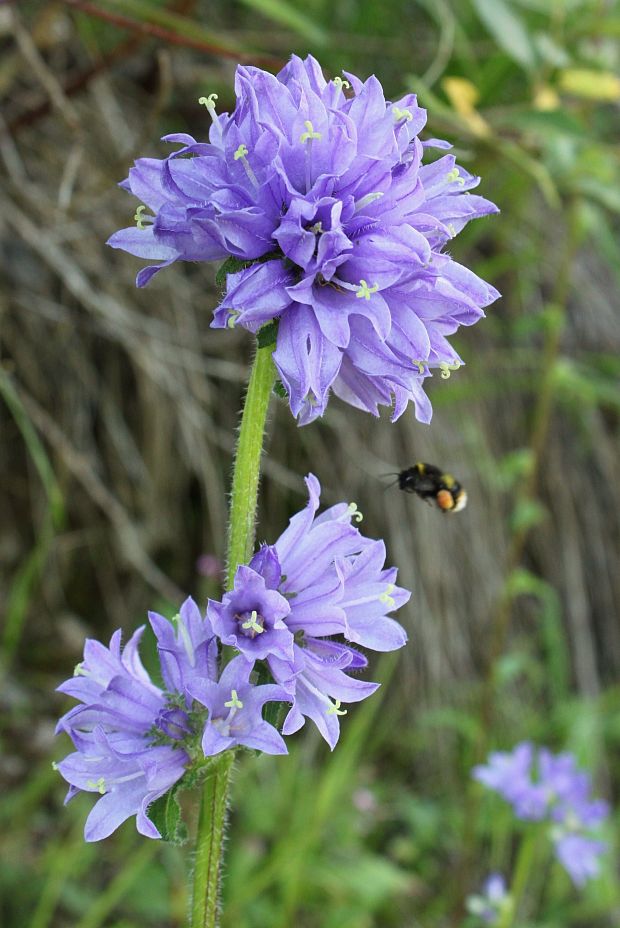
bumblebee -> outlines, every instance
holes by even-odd
[[[435,505],[443,512],[457,512],[465,508],[467,501],[467,493],[461,485],[452,475],[442,472],[438,467],[425,463],[417,463],[398,474],[398,484],[400,489],[406,492],[415,494],[430,504],[434,501]]]

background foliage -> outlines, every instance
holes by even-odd
[[[618,138],[620,8],[604,0],[303,0],[29,0],[0,7],[0,151],[2,279],[0,283],[1,560],[3,589],[0,791],[0,921],[8,928],[182,926],[185,912],[184,851],[138,838],[130,824],[101,846],[82,843],[87,796],[62,811],[63,786],[49,764],[68,750],[51,735],[64,701],[52,692],[79,659],[85,635],[107,638],[115,627],[133,630],[151,606],[172,613],[181,596],[217,593],[211,558],[223,556],[230,455],[251,345],[245,332],[211,332],[207,326],[218,297],[211,268],[177,264],[140,293],[133,289],[134,260],[102,246],[109,233],[130,222],[133,205],[115,185],[136,155],[163,156],[158,137],[173,130],[205,134],[207,117],[196,98],[215,90],[221,109],[231,108],[234,63],[239,59],[276,70],[292,52],[317,54],[328,72],[377,73],[393,98],[413,88],[429,110],[429,134],[453,140],[460,160],[484,177],[481,192],[501,205],[501,216],[475,224],[454,242],[454,255],[494,282],[505,295],[482,324],[458,337],[467,367],[431,388],[436,417],[429,429],[407,414],[395,426],[332,402],[324,421],[298,431],[283,403],[274,411],[263,486],[260,537],[273,540],[302,501],[302,475],[312,468],[324,484],[326,502],[354,498],[365,513],[365,532],[385,538],[403,583],[415,591],[404,620],[412,638],[406,653],[372,668],[384,687],[346,719],[343,742],[332,756],[310,730],[296,740],[290,759],[244,760],[238,772],[230,834],[223,925],[247,928],[424,928],[463,925],[463,901],[491,868],[510,872],[519,840],[506,809],[469,781],[469,769],[491,748],[509,748],[523,738],[575,751],[613,801],[620,774],[620,630],[613,610],[618,601],[618,479],[620,211]],[[601,878],[578,896],[562,872],[541,856],[519,917],[520,926],[602,928],[620,921],[620,891],[611,853]],[[469,508],[452,519],[384,487],[380,474],[426,459],[453,470],[469,489]]]

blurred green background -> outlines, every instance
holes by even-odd
[[[412,640],[403,654],[375,661],[371,675],[385,684],[374,698],[348,712],[342,741],[333,755],[309,727],[291,742],[290,759],[243,759],[236,778],[226,870],[223,928],[439,928],[464,925],[463,902],[492,868],[510,874],[521,837],[506,808],[470,781],[469,768],[491,749],[509,748],[525,738],[574,751],[612,803],[620,780],[619,472],[620,102],[620,7],[604,0],[242,0],[42,0],[0,5],[0,248],[0,339],[2,674],[0,697],[0,923],[6,928],[160,928],[184,925],[186,850],[140,839],[130,822],[104,844],[85,845],[81,834],[91,797],[80,797],[63,811],[64,786],[50,764],[69,751],[68,739],[53,739],[53,725],[68,703],[53,690],[80,658],[84,637],[133,630],[151,607],[173,614],[182,596],[218,594],[212,559],[223,557],[231,451],[251,349],[248,333],[210,331],[208,321],[218,298],[211,266],[175,265],[142,292],[132,286],[139,262],[102,244],[113,231],[130,223],[135,204],[115,186],[136,156],[164,156],[160,135],[177,130],[204,137],[209,120],[197,97],[217,91],[220,110],[233,107],[233,72],[238,60],[276,70],[292,52],[317,54],[327,73],[378,74],[390,99],[414,89],[430,113],[427,134],[452,140],[461,163],[483,177],[480,192],[500,205],[501,216],[473,223],[453,244],[452,253],[503,291],[487,319],[455,340],[468,366],[430,388],[435,412],[430,428],[416,422],[411,410],[395,426],[332,401],[323,420],[299,431],[282,402],[273,404],[258,537],[273,540],[303,501],[302,475],[311,469],[323,482],[325,503],[353,498],[365,514],[364,532],[383,538],[413,599],[401,616]],[[612,846],[599,879],[578,895],[558,866],[542,853],[518,918],[520,928],[611,928],[620,924],[620,893]],[[469,490],[469,508],[452,518],[384,486],[381,474],[408,466],[423,459],[453,471]]]

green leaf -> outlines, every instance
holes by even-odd
[[[524,499],[517,502],[513,511],[511,518],[511,527],[514,532],[527,531],[539,524],[546,518],[546,510],[542,504],[535,500],[529,499]]]
[[[230,255],[217,270],[215,281],[218,288],[223,289],[226,287],[227,277],[228,274],[235,273],[248,267],[252,264],[252,262],[246,261]]]
[[[287,0],[242,0],[244,5],[277,23],[287,27],[301,35],[307,41],[323,46],[329,44],[328,34],[314,23],[308,16],[294,8]]]
[[[278,320],[273,320],[273,321],[263,326],[257,333],[257,344],[259,348],[266,348],[276,344],[278,329]]]
[[[527,70],[532,70],[536,62],[536,53],[529,35],[522,21],[504,0],[472,0],[473,5],[481,21],[495,39],[499,47],[511,58]]]
[[[274,394],[279,397],[286,400],[288,399],[288,393],[282,382],[280,380],[276,380],[273,389]]]
[[[167,793],[151,804],[148,811],[148,815],[160,832],[162,839],[176,845],[183,845],[187,840],[188,834],[186,826],[182,818],[181,808],[178,799],[179,786],[175,786]]]

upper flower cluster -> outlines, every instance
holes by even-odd
[[[512,752],[495,752],[490,755],[487,764],[474,767],[473,777],[498,793],[511,804],[517,817],[531,821],[548,821],[552,823],[551,835],[557,858],[567,871],[576,885],[580,886],[598,873],[600,855],[606,848],[605,843],[590,836],[589,831],[603,822],[609,814],[608,806],[604,801],[591,798],[591,779],[588,773],[578,768],[574,756],[568,752],[555,755],[546,748],[535,749],[531,743],[525,742],[516,746]]]
[[[136,284],[143,287],[159,269],[179,260],[219,260],[232,256],[249,264],[228,276],[226,293],[212,323],[216,328],[241,325],[253,332],[272,320],[279,320],[274,359],[294,413],[302,425],[324,413],[330,389],[347,402],[377,415],[379,405],[394,403],[394,419],[413,401],[418,419],[429,422],[432,410],[422,384],[433,368],[446,376],[462,362],[445,338],[462,325],[472,325],[499,293],[444,252],[444,246],[472,219],[498,210],[490,201],[469,193],[480,181],[458,165],[450,153],[424,165],[425,147],[450,149],[448,142],[418,139],[427,117],[412,93],[395,102],[386,101],[380,82],[373,76],[364,82],[350,74],[327,82],[316,60],[295,58],[276,76],[253,67],[238,67],[235,86],[237,103],[233,113],[215,114],[214,95],[203,99],[213,119],[207,143],[179,133],[164,138],[181,146],[165,160],[139,158],[123,186],[144,202],[136,214],[137,227],[121,230],[111,237],[108,244],[157,263],[139,271]]]
[[[120,631],[114,634],[108,648],[92,639],[85,643],[84,660],[58,689],[81,702],[62,717],[57,729],[68,733],[77,749],[57,766],[70,785],[68,800],[81,790],[102,794],[86,821],[86,840],[103,839],[129,817],[136,814],[138,831],[152,838],[160,835],[147,813],[148,805],[175,786],[189,767],[204,766],[206,758],[239,745],[273,754],[288,752],[281,733],[261,715],[266,701],[292,704],[281,731],[292,735],[311,717],[332,748],[338,739],[342,702],[357,702],[373,693],[378,685],[349,676],[368,665],[360,650],[331,638],[341,634],[348,642],[381,651],[390,651],[406,643],[405,630],[387,615],[409,599],[409,593],[395,585],[396,569],[384,569],[385,549],[383,542],[366,539],[351,522],[362,518],[354,504],[339,503],[317,516],[320,488],[314,475],[306,478],[310,497],[307,507],[296,515],[274,546],[263,545],[249,565],[238,567],[233,588],[220,602],[210,601],[205,616],[189,598],[172,623],[157,613],[148,614],[156,639],[163,689],[153,683],[140,660],[137,648],[144,629],[139,629],[121,650]],[[221,668],[220,643],[233,646],[239,653]]]

